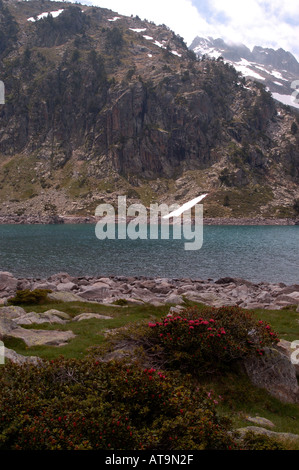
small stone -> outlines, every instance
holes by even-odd
[[[274,423],[267,419],[262,417],[260,417],[256,416],[258,417],[247,417],[246,420],[251,422],[260,426],[273,427],[275,427]]]

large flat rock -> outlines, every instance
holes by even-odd
[[[104,320],[108,320],[113,319],[113,317],[99,314],[93,313],[83,313],[78,315],[73,318],[73,321],[80,321],[93,319]]]
[[[54,346],[62,346],[67,344],[69,340],[75,338],[75,334],[71,331],[48,330],[44,330],[26,329],[18,325],[15,321],[8,319],[4,318],[0,318],[0,340],[2,340],[6,337],[10,337],[22,339],[28,347],[43,345]]]
[[[75,338],[76,335],[71,331],[47,330],[43,330],[25,329],[20,327],[13,330],[10,335],[16,338],[22,339],[28,347],[39,346],[63,346],[67,344],[71,339]]]
[[[78,295],[71,292],[59,291],[61,292],[53,292],[48,294],[48,298],[51,300],[65,302],[86,302],[86,299]]]

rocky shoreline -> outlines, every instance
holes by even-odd
[[[44,225],[55,224],[96,224],[100,219],[94,216],[75,216],[77,215],[64,216],[60,215],[48,216],[0,215],[0,225],[10,224],[15,225],[27,225],[40,224]],[[260,217],[252,218],[225,218],[220,217],[216,218],[204,218],[204,225],[231,225],[254,226],[282,226],[299,225],[299,218],[264,218]],[[127,222],[128,222],[135,218],[127,218]]]
[[[28,278],[17,278],[7,272],[0,272],[0,305],[6,305],[8,298],[14,296],[17,290],[49,289],[53,292],[49,295],[53,300],[70,301],[93,301],[103,304],[112,305],[119,301],[129,304],[151,304],[155,306],[161,306],[169,304],[180,305],[184,304],[184,299],[201,303],[215,307],[226,306],[237,306],[248,309],[267,309],[278,310],[294,306],[299,313],[299,284],[289,285],[282,283],[254,283],[243,279],[226,277],[215,281],[210,279],[205,280],[197,279],[189,279],[149,278],[141,276],[135,277],[118,276],[102,277],[91,277],[87,276],[79,277],[72,276],[67,273],[60,273],[53,275],[46,279]]]

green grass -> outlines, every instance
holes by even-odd
[[[253,386],[248,378],[245,374],[231,372],[221,376],[213,377],[205,381],[205,386],[214,390],[216,394],[220,395],[223,399],[219,407],[219,413],[230,417],[235,429],[256,425],[246,420],[248,416],[254,417],[258,416],[271,420],[275,426],[269,430],[276,432],[281,432],[299,434],[299,406],[296,404],[287,404],[282,402],[268,394],[265,390],[259,389]],[[299,450],[299,442],[295,442],[286,442],[288,448],[296,450]]]
[[[279,333],[279,338],[289,341],[299,340],[299,313],[295,311],[297,306],[293,306],[295,307],[279,310],[266,310],[258,309],[251,312],[259,319],[266,321],[271,324],[274,329]]]
[[[152,320],[157,319],[164,315],[168,311],[168,307],[154,307],[148,304],[125,307],[109,307],[94,303],[76,302],[65,303],[59,302],[52,302],[42,305],[27,305],[22,307],[28,312],[42,313],[50,309],[54,309],[62,311],[69,314],[72,318],[83,313],[96,313],[112,317],[112,320],[106,320],[92,319],[80,321],[71,321],[65,324],[35,324],[23,326],[24,328],[31,329],[49,330],[72,331],[77,337],[71,340],[63,347],[43,346],[27,347],[23,340],[12,338],[6,338],[4,341],[6,347],[14,350],[18,353],[27,356],[38,356],[44,359],[52,359],[62,356],[66,358],[81,358],[87,355],[90,347],[102,344],[105,339],[105,334],[106,330],[110,330],[146,320]]]

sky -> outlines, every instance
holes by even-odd
[[[94,5],[109,9],[124,15],[137,15],[142,19],[153,21],[158,24],[166,24],[176,33],[182,36],[189,46],[196,36],[209,36],[244,44],[251,48],[255,45],[277,49],[280,47],[293,53],[299,61],[299,0],[165,0],[81,0],[84,4]]]

